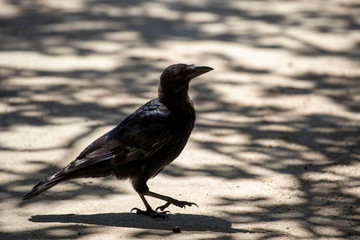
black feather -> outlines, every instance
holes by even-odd
[[[208,67],[196,67],[191,65],[179,64],[168,67],[163,73],[160,80],[159,93],[159,97],[148,102],[129,116],[113,129],[96,140],[83,150],[75,160],[71,162],[57,173],[34,186],[33,190],[24,196],[25,200],[33,198],[42,192],[65,180],[82,177],[101,177],[113,175],[120,179],[130,178],[135,188],[139,193],[147,190],[146,181],[150,178],[156,176],[162,169],[176,158],[181,152],[186,144],[194,125],[195,117],[195,112],[192,101],[188,97],[188,86],[191,79],[213,69]]]

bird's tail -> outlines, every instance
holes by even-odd
[[[67,179],[66,175],[63,174],[63,170],[62,170],[57,173],[51,176],[35,185],[31,191],[24,196],[23,195],[23,200],[28,200],[33,198],[37,196],[41,193],[51,188],[62,181]]]
[[[64,168],[59,171],[55,174],[42,181],[34,186],[32,190],[24,196],[23,195],[23,200],[28,200],[33,198],[37,196],[41,193],[51,188],[62,181],[76,178],[85,177],[102,177],[112,175],[111,165],[109,165],[109,161],[105,161],[101,158],[99,162],[95,161],[90,162],[85,159],[76,159],[70,163]]]

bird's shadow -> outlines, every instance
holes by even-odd
[[[186,214],[180,214],[170,215],[168,219],[156,219],[132,213],[102,213],[98,214],[91,214],[87,215],[83,214],[79,215],[75,214],[65,214],[43,215],[36,215],[29,218],[29,221],[35,222],[68,223],[78,223],[105,226],[132,228],[154,230],[164,230],[169,231],[176,225],[181,227],[181,231],[209,231],[221,233],[235,233],[239,232],[248,233],[252,231],[233,228],[231,222],[221,218],[213,216]]]

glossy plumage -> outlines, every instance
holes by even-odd
[[[33,190],[24,196],[25,200],[32,198],[62,181],[82,177],[103,177],[112,175],[119,179],[131,179],[134,189],[138,192],[146,207],[146,212],[138,209],[138,213],[142,213],[153,216],[166,216],[166,214],[155,212],[145,200],[144,195],[160,198],[167,202],[164,206],[158,207],[162,210],[171,204],[181,207],[194,205],[194,203],[176,200],[169,197],[150,192],[146,184],[147,180],[155,176],[181,153],[186,144],[194,125],[195,119],[195,112],[192,101],[188,98],[188,87],[191,79],[213,69],[208,67],[199,67],[183,64],[178,64],[167,67],[161,76],[158,93],[159,97],[151,100],[131,114],[113,129],[96,140],[83,150],[77,158],[57,173],[36,185]]]

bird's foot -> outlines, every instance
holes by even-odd
[[[133,208],[131,211],[131,212],[135,210],[136,210],[136,213],[139,214],[149,216],[153,218],[162,218],[166,219],[168,218],[168,214],[166,214],[171,212],[169,211],[160,211],[162,212],[155,211],[151,209],[145,210],[145,211],[138,208]]]
[[[172,204],[178,207],[182,208],[186,208],[186,206],[190,206],[194,205],[198,207],[198,205],[197,204],[193,202],[181,201],[175,199],[171,199],[171,201],[169,201],[163,205],[158,207],[157,207],[155,211],[160,210],[160,211],[164,211],[166,208]]]

